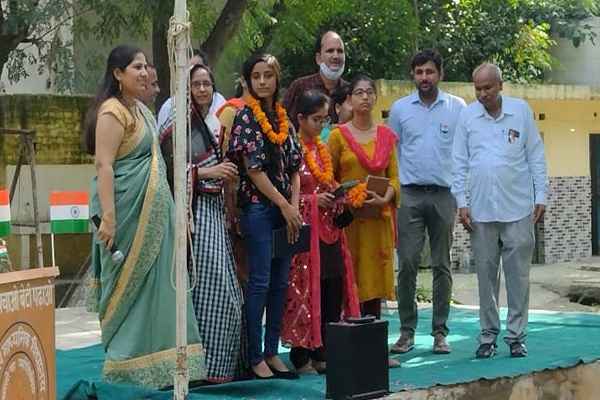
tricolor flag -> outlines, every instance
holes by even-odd
[[[10,215],[10,211],[9,190],[0,190],[0,236],[6,236],[10,234],[10,221],[11,219]]]
[[[52,192],[49,199],[50,207],[50,212],[51,232],[55,234],[72,233],[87,233],[89,230],[88,225],[89,221],[88,192]]]

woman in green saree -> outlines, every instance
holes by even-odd
[[[146,85],[146,59],[141,50],[128,46],[118,46],[109,54],[105,76],[94,105],[89,111],[84,134],[87,152],[95,156],[97,176],[92,182],[90,214],[101,216],[101,224],[94,236],[92,259],[103,345],[106,353],[103,375],[107,382],[139,385],[152,388],[162,388],[172,384],[176,365],[175,294],[171,279],[174,251],[174,206],[166,178],[165,167],[157,142],[156,125],[153,115],[137,98]],[[204,358],[191,301],[188,295],[187,311],[188,363],[191,381],[204,379]],[[126,256],[122,264],[114,265],[109,250],[113,244]]]

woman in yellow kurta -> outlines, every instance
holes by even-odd
[[[360,207],[356,212],[354,221],[346,230],[350,251],[352,255],[362,312],[380,317],[381,311],[381,299],[395,299],[393,268],[393,259],[395,244],[395,212],[400,196],[395,146],[396,136],[390,129],[383,125],[377,125],[372,119],[372,111],[377,95],[374,83],[368,76],[358,76],[351,82],[349,95],[353,110],[353,117],[351,121],[332,130],[328,143],[332,157],[336,179],[341,183],[353,180],[364,182],[369,175],[389,178],[389,185],[385,194],[381,196],[368,190],[364,206],[379,206],[381,211],[374,217],[361,217]],[[353,196],[364,189],[364,185],[360,185],[351,191]]]

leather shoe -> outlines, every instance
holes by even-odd
[[[476,358],[480,359],[489,358],[493,357],[496,353],[497,345],[494,343],[482,343],[478,348],[476,352]]]
[[[390,352],[396,354],[403,354],[413,350],[414,346],[414,335],[402,333],[401,336],[395,344],[391,346]]]
[[[524,343],[518,342],[514,342],[509,345],[510,347],[510,353],[511,357],[516,358],[520,358],[528,356],[528,352],[527,348]]]
[[[446,340],[446,337],[441,333],[437,333],[434,337],[433,349],[433,353],[436,354],[447,354],[451,353],[451,349]]]

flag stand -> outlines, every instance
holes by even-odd
[[[33,225],[29,224],[20,224],[23,226],[34,227],[36,236],[36,248],[38,267],[42,268],[44,264],[42,238],[40,226],[39,207],[37,195],[36,168],[35,152],[34,139],[37,131],[29,129],[18,129],[0,128],[0,134],[15,135],[19,135],[20,142],[19,147],[19,156],[10,189],[10,203],[12,203],[16,187],[20,174],[21,168],[24,163],[28,163],[30,166],[32,193],[34,221]],[[26,242],[28,244],[28,235]],[[23,265],[21,268],[25,268]]]

